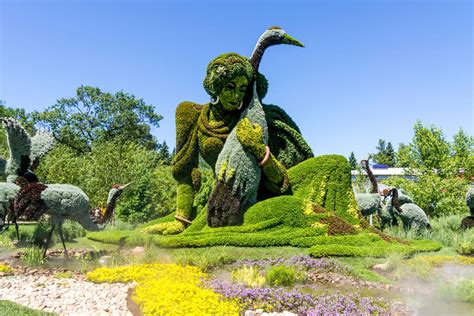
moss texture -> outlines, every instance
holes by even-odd
[[[364,256],[385,257],[392,253],[407,255],[420,251],[432,251],[440,249],[441,245],[430,241],[417,241],[409,242],[391,238],[372,228],[365,221],[356,216],[346,215],[352,222],[338,215],[341,211],[335,207],[332,211],[309,201],[307,197],[289,196],[284,195],[259,202],[250,207],[244,215],[244,225],[238,226],[211,228],[206,225],[206,212],[202,211],[198,214],[192,225],[178,236],[164,236],[143,233],[142,229],[134,231],[89,233],[88,238],[99,241],[111,243],[123,242],[131,246],[142,245],[152,243],[161,247],[201,247],[225,245],[252,247],[281,246],[290,246],[310,248],[310,253],[315,256]],[[354,196],[348,195],[347,200],[349,206],[355,204]],[[301,187],[298,192],[312,192]],[[292,178],[300,184],[303,179]],[[330,156],[326,159],[335,158]]]

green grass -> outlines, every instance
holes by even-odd
[[[371,258],[338,258],[336,260],[344,264],[349,270],[351,275],[365,281],[378,282],[389,284],[394,283],[391,280],[371,270],[372,267],[376,264],[382,263],[386,261],[385,259]]]
[[[30,309],[21,305],[9,301],[1,300],[0,301],[0,315],[11,315],[32,316],[39,316],[56,315],[56,314]]]
[[[390,228],[383,231],[388,234],[388,235],[403,238],[414,240],[431,240],[439,242],[445,247],[451,247],[461,254],[468,255],[474,254],[474,229],[466,230],[460,230],[460,224],[465,215],[451,215],[443,217],[431,219],[432,231],[426,230],[420,233],[412,231],[405,232],[401,226]]]

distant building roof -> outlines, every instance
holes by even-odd
[[[393,168],[379,169],[376,168],[372,169],[372,174],[373,172],[374,176],[400,176],[409,175],[405,173],[405,168]],[[352,177],[353,176],[359,175],[359,171],[357,170],[352,170],[351,173]]]

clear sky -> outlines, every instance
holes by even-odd
[[[412,127],[416,119],[441,127],[449,139],[461,127],[472,135],[473,125],[472,2],[451,0],[413,1],[374,0],[370,1],[331,0],[325,1],[89,1],[22,1],[0,0],[0,74],[0,98],[10,107],[25,108],[28,112],[44,109],[60,98],[74,96],[76,88],[82,85],[98,86],[104,91],[113,92],[124,90],[152,104],[164,118],[154,133],[159,141],[166,140],[172,148],[175,143],[174,110],[179,102],[186,100],[204,103],[210,99],[201,85],[208,62],[221,53],[234,52],[249,56],[260,34],[269,26],[278,25],[306,45],[304,49],[286,46],[272,47],[265,53],[260,69],[269,81],[269,92],[263,102],[280,105],[292,116],[317,155],[335,153],[347,156],[353,150],[359,159],[375,149],[378,139],[383,138],[397,146],[401,142],[408,143],[413,135]]]

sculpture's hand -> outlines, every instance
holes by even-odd
[[[248,150],[260,161],[265,157],[266,150],[266,146],[263,141],[263,132],[262,128],[259,124],[255,124],[251,122],[248,118],[244,118],[236,125],[237,131],[237,136],[241,144]]]

